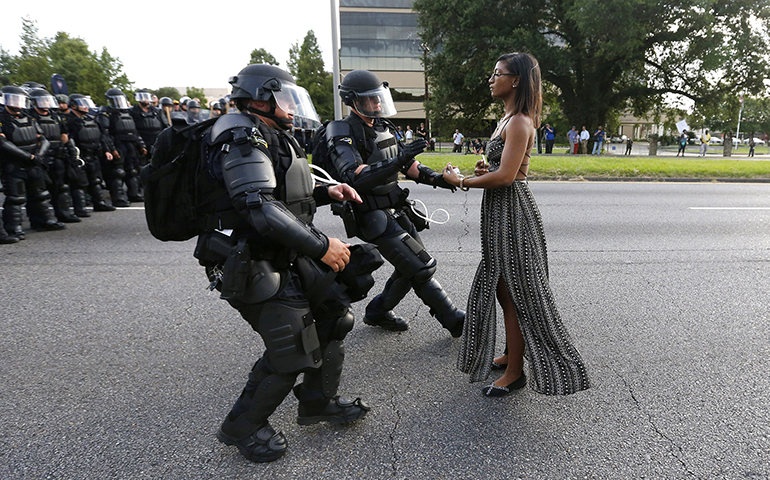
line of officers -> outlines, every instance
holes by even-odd
[[[188,124],[204,120],[209,114],[202,112],[198,101],[183,96],[178,102],[166,97],[159,99],[145,89],[135,91],[136,104],[131,107],[125,94],[118,88],[109,88],[105,94],[106,105],[98,109],[90,97],[80,94],[52,96],[41,83],[28,82],[20,86],[6,86],[0,89],[0,179],[5,197],[0,232],[0,244],[13,244],[25,239],[22,210],[25,206],[31,229],[41,231],[62,230],[66,223],[76,223],[90,215],[86,205],[91,204],[94,211],[114,211],[116,207],[129,207],[130,203],[144,201],[139,171],[150,159],[150,149],[161,131],[172,124]],[[213,103],[210,113],[213,117],[227,112],[227,101],[223,99]],[[105,188],[109,191],[109,203],[103,194]]]

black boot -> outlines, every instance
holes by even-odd
[[[10,244],[17,243],[21,240],[20,239],[13,236],[8,235],[8,234],[5,229],[2,222],[0,222],[0,244]]]
[[[258,463],[270,462],[279,459],[285,454],[287,447],[286,439],[282,432],[276,432],[267,421],[265,424],[244,438],[238,439],[232,437],[226,434],[223,429],[224,423],[217,433],[217,438],[226,445],[232,446],[236,446],[244,457],[251,461]]]
[[[307,389],[304,385],[300,384],[295,386],[293,390],[295,396],[299,401],[297,424],[301,425],[309,425],[321,422],[338,423],[345,423],[357,420],[364,417],[371,409],[368,405],[359,398],[351,401],[337,395],[332,398],[326,398],[322,392]]]
[[[22,204],[6,202],[3,212],[3,221],[5,230],[8,236],[15,238],[19,241],[25,239],[25,234],[22,225]]]
[[[436,317],[443,327],[447,329],[453,337],[457,338],[462,335],[465,316],[465,312],[455,307],[437,280],[431,278],[428,282],[422,283],[415,282],[413,286],[416,294],[426,305],[430,307],[430,314]]]
[[[394,271],[394,274],[388,279],[382,293],[374,297],[371,302],[367,305],[364,318],[364,323],[368,325],[377,326],[387,330],[396,331],[404,331],[409,329],[407,321],[402,318],[395,315],[392,310],[404,297],[411,287],[410,281]]]
[[[144,200],[140,181],[138,176],[133,176],[127,179],[127,190],[128,200],[131,202],[143,202]]]
[[[114,178],[108,182],[108,186],[113,206],[118,207],[127,207],[131,205],[127,197],[123,181],[117,178]]]
[[[76,188],[71,190],[74,212],[77,217],[84,218],[90,217],[90,214],[87,209],[86,202],[86,194],[84,190],[80,188]]]
[[[72,213],[73,200],[70,194],[69,187],[65,185],[59,188],[59,191],[54,200],[54,210],[56,218],[59,222],[66,223],[77,223],[81,222],[80,218]]]

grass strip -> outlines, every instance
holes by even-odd
[[[738,160],[728,157],[702,158],[676,157],[624,156],[593,156],[585,155],[573,156],[545,155],[533,155],[529,169],[529,177],[589,177],[612,178],[616,177],[665,178],[747,178],[751,179],[770,178],[770,160]],[[439,172],[449,163],[459,168],[464,175],[472,175],[476,162],[481,159],[481,155],[435,154],[423,154],[418,156],[418,160]]]

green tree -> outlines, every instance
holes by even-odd
[[[332,74],[324,70],[324,61],[314,33],[311,29],[305,37],[302,45],[293,44],[289,52],[289,59],[287,63],[290,72],[296,80],[298,85],[303,87],[307,90],[322,121],[332,120],[334,116],[334,94],[332,82]]]
[[[638,115],[664,110],[664,94],[677,94],[692,99],[702,111],[723,101],[725,94],[739,90],[755,94],[764,89],[763,82],[770,72],[766,53],[770,48],[768,33],[770,7],[765,0],[735,0],[729,3],[719,0],[557,0],[542,1],[522,0],[414,0],[413,9],[418,12],[422,39],[433,53],[428,57],[426,69],[432,91],[432,102],[427,106],[439,116],[479,121],[489,113],[490,96],[486,81],[498,56],[512,51],[529,51],[539,60],[543,79],[558,88],[561,107],[571,124],[593,126],[605,124],[611,111],[631,110]]]
[[[172,87],[162,87],[156,90],[149,89],[150,92],[156,95],[159,99],[163,97],[168,97],[174,100],[178,100],[182,96],[176,88]]]
[[[7,51],[0,46],[0,85],[11,85],[13,73],[17,70],[17,59]]]
[[[208,108],[207,103],[206,97],[204,93],[203,89],[195,87],[187,87],[186,94],[188,96],[191,98],[197,98],[200,100],[201,108]]]
[[[46,85],[49,84],[50,78],[53,73],[53,68],[48,57],[48,52],[50,41],[39,38],[36,22],[28,18],[22,18],[22,32],[20,42],[19,54],[16,58],[16,68],[11,77],[12,81],[17,84],[32,81]]]
[[[263,48],[258,49],[254,49],[251,53],[249,64],[267,64],[277,66],[280,64],[273,55],[268,52]]]

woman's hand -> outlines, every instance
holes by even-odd
[[[459,187],[460,183],[460,176],[454,169],[451,163],[448,163],[445,168],[443,173],[443,177],[445,181],[451,185]]]
[[[487,173],[489,173],[489,164],[488,164],[483,160],[479,160],[476,165],[475,167],[474,174],[478,177],[483,175]]]

